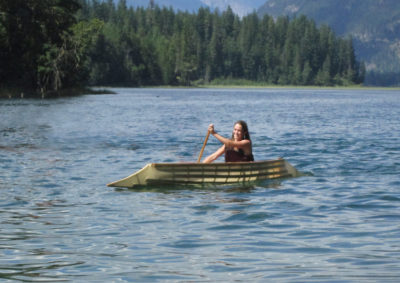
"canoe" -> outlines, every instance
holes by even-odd
[[[154,163],[148,164],[143,168],[135,173],[125,178],[108,184],[109,187],[118,187],[133,188],[138,186],[167,185],[198,185],[202,186],[207,184],[214,185],[219,185],[254,182],[269,179],[296,177],[300,176],[300,172],[284,159],[250,162],[203,163]]]

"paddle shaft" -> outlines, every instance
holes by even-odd
[[[197,163],[200,163],[201,158],[203,154],[203,152],[207,143],[210,133],[209,131],[208,131],[206,136],[202,147],[200,153],[198,157]]]

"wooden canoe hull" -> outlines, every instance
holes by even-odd
[[[135,173],[125,178],[108,184],[107,186],[114,187],[119,187],[132,188],[137,186],[160,185],[165,184],[188,185],[203,185],[207,184],[214,185],[218,185],[254,182],[262,180],[292,177],[296,177],[300,175],[298,171],[284,159],[278,159],[276,160],[249,162],[238,162],[216,163],[154,163],[148,164],[143,168]]]

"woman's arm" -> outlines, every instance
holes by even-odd
[[[227,147],[230,148],[234,147],[241,148],[247,148],[250,144],[251,142],[248,140],[234,141],[230,139],[225,138],[218,134],[219,133],[214,132],[213,136],[216,138]]]
[[[250,140],[233,141],[233,140],[226,138],[220,135],[216,132],[215,131],[214,126],[215,125],[211,124],[208,129],[210,133],[228,148],[234,148],[232,147],[241,148],[245,148],[249,147],[251,143]]]
[[[219,157],[224,154],[225,150],[225,145],[224,145],[221,147],[215,152],[204,159],[203,163],[210,163],[214,161]]]

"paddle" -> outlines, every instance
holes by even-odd
[[[207,143],[210,133],[209,131],[208,131],[206,136],[202,147],[200,153],[198,157],[197,163],[200,163],[201,158],[203,154],[203,152]]]

